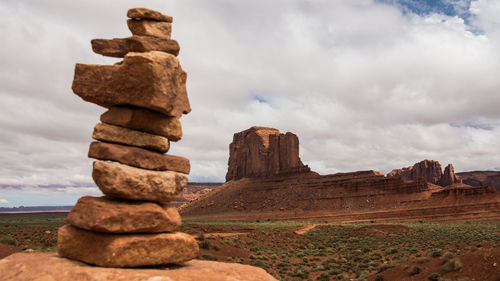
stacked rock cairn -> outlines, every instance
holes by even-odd
[[[172,18],[155,11],[143,8],[135,8],[128,11],[128,26],[133,36],[121,39],[96,39],[91,41],[94,52],[105,56],[123,57],[123,61],[112,65],[96,65],[76,64],[72,90],[84,100],[109,109],[100,116],[101,123],[95,126],[92,137],[99,141],[91,143],[88,156],[99,160],[94,162],[92,176],[96,184],[105,196],[101,197],[82,196],[67,217],[67,225],[60,227],[58,235],[58,253],[62,256],[91,264],[108,267],[132,267],[160,265],[185,262],[198,256],[198,245],[195,239],[188,234],[176,232],[181,224],[181,218],[176,208],[167,204],[186,187],[190,168],[189,159],[166,154],[169,149],[170,141],[179,141],[183,135],[179,118],[191,111],[186,90],[186,74],[182,69],[177,59],[179,44],[170,38]]]

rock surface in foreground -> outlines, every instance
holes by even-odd
[[[165,137],[172,141],[177,141],[181,139],[182,135],[182,129],[181,124],[178,118],[166,116],[156,112],[140,108],[122,107],[113,107],[101,115],[100,120],[105,123],[111,124],[137,130]]]
[[[142,200],[160,202],[168,202],[176,196],[186,187],[188,179],[185,174],[169,171],[151,171],[132,167],[125,165],[115,163],[100,161],[94,162],[92,176],[96,184],[103,193],[109,196],[118,198],[134,200]]]
[[[178,232],[174,233],[146,234],[110,234],[87,231],[68,225],[59,228],[58,233],[58,253],[62,256],[96,265],[108,267],[131,267],[148,266],[181,263],[192,259],[196,257],[198,253],[198,245],[196,240],[191,236],[187,234]]]
[[[72,225],[80,228],[92,231],[114,233],[147,233],[170,232],[176,231],[181,225],[181,217],[175,207],[163,206],[159,204],[151,202],[132,201],[112,199],[104,197],[96,197],[86,196],[80,198],[67,217],[67,222]]]
[[[34,280],[55,281],[114,281],[118,280],[127,281],[150,281],[154,280],[163,281],[199,281],[201,276],[203,281],[232,281],[236,280],[255,281],[275,281],[277,280],[260,268],[239,264],[208,261],[193,260],[185,263],[179,267],[170,267],[150,269],[130,269],[106,268],[91,266],[75,261],[70,260],[60,257],[56,254],[52,253],[35,253],[31,254],[23,253],[18,253],[10,256],[2,260],[0,264],[0,275],[3,281],[30,281]]]
[[[174,171],[186,174],[189,174],[190,170],[190,163],[188,159],[183,157],[158,153],[135,147],[103,142],[92,142],[89,148],[88,157],[103,160],[110,160],[119,162],[131,166],[151,170],[170,171]]]

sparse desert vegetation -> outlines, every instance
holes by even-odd
[[[370,222],[358,223],[330,223],[323,221],[283,221],[261,220],[259,221],[185,221],[181,230],[195,236],[200,246],[199,259],[241,263],[261,267],[280,280],[459,280],[495,280],[496,276],[500,276],[500,267],[496,264],[500,258],[500,221],[452,222],[425,222],[379,223]],[[0,236],[2,244],[16,245],[20,249],[33,249],[37,251],[54,251],[56,246],[57,228],[65,223],[66,214],[62,213],[49,214],[1,215],[0,220]],[[312,224],[319,224],[302,235],[294,232]]]

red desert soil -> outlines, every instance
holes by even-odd
[[[484,250],[476,250],[459,256],[463,266],[460,270],[451,272],[446,272],[443,267],[446,262],[445,258],[433,259],[423,265],[415,261],[399,265],[382,272],[384,276],[384,280],[398,280],[403,281],[407,280],[416,281],[424,280],[427,281],[430,274],[437,273],[443,278],[449,280],[457,280],[461,278],[469,278],[469,280],[494,281],[500,281],[500,248],[492,248]],[[410,277],[409,273],[415,265],[420,268],[421,272]],[[367,280],[372,281],[374,280],[378,273],[369,276]]]
[[[10,255],[17,252],[21,252],[22,250],[22,248],[11,245],[8,245],[0,243],[0,259],[1,259]]]

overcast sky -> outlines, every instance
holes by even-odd
[[[425,1],[395,0],[303,0],[271,0],[235,1],[231,0],[123,1],[2,0],[0,4],[0,31],[3,39],[0,48],[0,206],[73,204],[83,194],[100,194],[91,180],[91,160],[87,156],[92,130],[104,108],[83,101],[70,91],[75,63],[111,64],[120,60],[93,54],[89,41],[94,38],[118,38],[130,36],[126,23],[126,11],[133,7],[148,7],[174,17],[172,37],[182,46],[179,59],[188,76],[187,87],[193,112],[181,118],[184,134],[183,140],[173,144],[170,153],[190,158],[192,168],[190,181],[223,181],[227,169],[228,147],[233,134],[255,125],[272,127],[299,135],[301,160],[321,174],[373,169],[386,173],[395,168],[406,167],[424,159],[438,160],[443,165],[453,163],[456,171],[485,170],[500,170],[500,1],[439,0]]]

